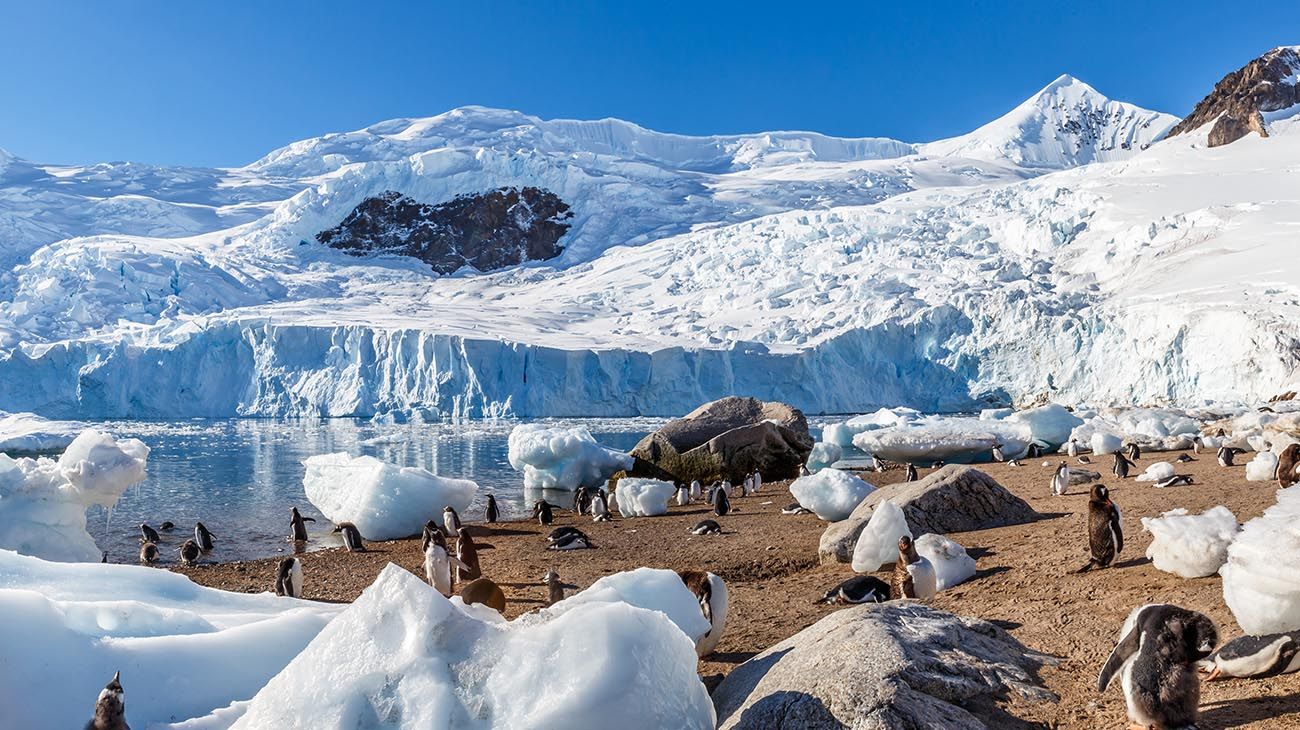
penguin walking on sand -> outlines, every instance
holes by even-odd
[[[725,516],[731,511],[730,502],[726,488],[720,488],[715,491],[713,504],[715,516]]]
[[[449,538],[458,534],[462,525],[459,515],[455,509],[449,505],[444,507],[443,514],[443,523],[446,534]]]
[[[1279,457],[1277,471],[1277,479],[1280,488],[1286,488],[1300,481],[1300,443],[1293,443],[1284,448]]]
[[[365,552],[366,550],[360,533],[357,527],[352,522],[342,522],[335,526],[334,531],[341,533],[344,544],[348,551],[353,552]]]
[[[866,603],[882,603],[890,599],[890,586],[880,579],[873,576],[857,576],[848,579],[827,591],[825,595],[815,603],[838,605]]]
[[[141,544],[139,555],[140,562],[146,564],[152,564],[158,560],[158,547],[156,543],[152,542],[145,542]]]
[[[688,531],[695,535],[707,535],[722,534],[722,529],[717,521],[710,519],[706,519],[699,522]]]
[[[305,523],[309,521],[314,523],[316,519],[302,516],[296,507],[291,507],[291,534],[290,539],[295,542],[304,542],[309,539]]]
[[[1300,671],[1300,631],[1254,636],[1242,636],[1227,642],[1198,664],[1198,669],[1208,674],[1204,681],[1213,681],[1222,676],[1240,678],[1265,678]]]
[[[1112,471],[1117,478],[1123,479],[1128,477],[1129,471],[1134,465],[1119,452],[1115,452]]]
[[[563,600],[565,596],[563,592],[567,589],[577,590],[578,586],[562,582],[559,574],[555,568],[550,568],[542,579],[548,590],[548,593],[546,605],[549,607]]]
[[[710,623],[710,630],[696,641],[697,656],[702,657],[709,655],[715,650],[725,629],[728,606],[728,592],[724,581],[712,572],[692,571],[677,571],[685,586],[697,597],[703,617]]]
[[[194,541],[203,552],[210,552],[214,547],[214,543],[215,535],[209,531],[202,522],[196,522],[194,530]]]
[[[461,582],[472,581],[482,577],[482,573],[479,560],[477,547],[469,533],[468,528],[463,526],[459,529],[456,545],[456,555],[463,565],[468,566],[458,570],[458,577]]]
[[[469,605],[477,604],[486,606],[495,610],[499,613],[504,614],[506,607],[506,598],[502,589],[493,581],[484,577],[479,577],[468,582],[461,588],[459,594],[464,604]]]
[[[676,502],[678,506],[686,506],[690,504],[690,495],[688,487],[684,485],[679,485],[676,496]]]
[[[539,524],[544,526],[552,524],[553,520],[552,506],[544,499],[535,502],[533,512],[533,517],[538,520]]]
[[[485,521],[488,523],[497,523],[499,516],[499,512],[494,495],[489,494],[487,497],[487,504],[485,510]]]
[[[1235,466],[1235,456],[1238,450],[1232,447],[1222,446],[1217,453],[1217,461],[1221,467],[1231,467]]]
[[[274,588],[274,592],[278,596],[297,598],[302,598],[303,574],[300,560],[294,557],[286,557],[279,561]]]
[[[100,693],[96,702],[93,718],[85,725],[85,730],[130,730],[125,718],[124,701],[124,690],[120,684],[120,671],[115,673],[110,681]]]
[[[906,467],[905,476],[905,482],[913,482],[918,480],[918,474],[915,465],[909,462]]]
[[[1051,483],[1051,494],[1054,496],[1060,496],[1066,494],[1069,484],[1069,468],[1066,462],[1061,461],[1054,473]]]
[[[899,538],[899,557],[895,567],[892,586],[894,597],[928,600],[937,594],[937,576],[933,565],[925,558],[919,555],[911,538],[905,535]]]
[[[580,549],[589,549],[595,547],[588,536],[577,530],[571,533],[567,533],[550,544],[547,549],[552,550],[566,551]]]
[[[139,527],[141,533],[140,542],[143,543],[152,543],[156,544],[160,543],[160,537],[157,531],[156,531],[147,524],[142,523]]]
[[[1126,447],[1126,452],[1127,458],[1133,461],[1140,460],[1141,454],[1141,450],[1137,442],[1129,442]]]
[[[440,592],[443,596],[448,597],[452,596],[453,576],[453,568],[468,568],[456,557],[449,554],[443,534],[439,531],[430,533],[430,538],[425,549],[424,567],[426,578],[430,585]]]
[[[1005,454],[1001,443],[997,443],[993,447],[991,451],[992,460],[1001,463],[1006,461]]]
[[[1080,446],[1077,439],[1071,438],[1067,445],[1067,455],[1072,458],[1076,458],[1080,456]]]
[[[187,566],[194,566],[197,562],[201,555],[201,551],[197,543],[193,540],[187,540],[177,549],[181,556],[182,563]]]
[[[1096,687],[1103,693],[1119,673],[1130,720],[1136,727],[1166,730],[1196,727],[1201,684],[1196,671],[1197,663],[1211,653],[1218,639],[1217,629],[1211,619],[1200,613],[1169,604],[1149,604],[1135,609],[1127,619],[1120,633],[1120,639],[1101,670]]]
[[[689,496],[692,501],[697,501],[701,498],[702,488],[699,480],[691,480]]]
[[[1085,572],[1095,567],[1100,568],[1108,567],[1123,549],[1122,513],[1110,498],[1108,488],[1099,484],[1092,487],[1088,508],[1088,533],[1090,561],[1076,572]]]
[[[606,522],[612,519],[607,500],[604,492],[598,491],[592,500],[591,511],[594,522]]]

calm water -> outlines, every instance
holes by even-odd
[[[218,537],[213,559],[232,560],[271,556],[288,550],[288,508],[296,505],[305,516],[315,517],[321,522],[308,524],[313,548],[341,545],[330,524],[308,503],[303,490],[304,458],[330,452],[371,455],[396,465],[422,467],[438,475],[473,479],[481,489],[469,516],[477,520],[488,493],[494,494],[506,515],[522,515],[525,500],[521,474],[512,469],[507,460],[507,437],[520,420],[463,424],[378,425],[354,420],[285,421],[232,419],[157,423],[146,422],[105,423],[98,426],[118,437],[138,437],[151,447],[145,482],[128,490],[111,512],[95,507],[88,514],[88,529],[113,562],[133,562],[138,554],[138,525],[143,521],[155,527],[167,520],[178,526],[171,535],[163,534],[166,562],[175,559],[171,551],[191,535],[195,520],[201,520]],[[629,450],[645,435],[659,426],[664,419],[549,419],[542,423],[586,426],[600,443],[615,449]]]

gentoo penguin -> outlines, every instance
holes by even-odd
[[[1280,488],[1286,488],[1300,481],[1300,474],[1297,469],[1300,465],[1300,444],[1292,443],[1285,448],[1279,456],[1277,471],[1278,484]]]
[[[1230,467],[1235,466],[1234,461],[1237,449],[1231,447],[1223,446],[1218,449],[1217,459],[1220,466],[1225,467]]]
[[[452,506],[445,506],[443,512],[443,523],[446,534],[449,538],[458,534],[461,527],[461,521],[457,512]]]
[[[187,566],[192,566],[196,564],[201,554],[201,551],[197,543],[192,540],[187,540],[177,549],[181,556],[182,563]]]
[[[763,483],[761,472],[757,470],[754,471],[751,487],[754,494],[758,494],[761,490]]]
[[[304,518],[296,507],[291,507],[291,533],[290,540],[297,542],[304,542],[308,540],[308,535],[305,523],[308,521],[315,522],[315,519],[308,517]]]
[[[1150,604],[1135,609],[1125,622],[1120,639],[1102,669],[1098,679],[1098,692],[1104,692],[1116,674],[1120,675],[1130,721],[1138,727],[1162,729],[1194,728],[1198,717],[1200,683],[1195,670],[1196,663],[1210,653],[1217,641],[1217,629],[1208,616],[1170,604]]]
[[[593,517],[593,521],[598,522],[610,521],[612,518],[609,509],[606,494],[602,491],[598,491],[592,500],[591,513]]]
[[[574,512],[578,514],[584,514],[589,510],[592,499],[592,491],[585,487],[581,487],[575,492],[574,508]]]
[[[689,532],[695,535],[701,535],[722,534],[722,529],[717,521],[710,519],[705,519],[696,524]]]
[[[834,604],[881,603],[890,599],[890,586],[883,581],[873,576],[856,576],[845,581],[827,591],[825,595],[816,603],[825,604]]]
[[[1176,462],[1181,463],[1189,463],[1195,461],[1194,458],[1186,454],[1180,454],[1175,460]]]
[[[465,605],[481,604],[493,609],[503,614],[506,608],[506,598],[502,589],[494,582],[487,578],[479,577],[465,584],[460,590],[459,594]]]
[[[1077,439],[1071,438],[1067,445],[1067,455],[1072,458],[1077,458],[1080,454],[1080,448]]]
[[[1061,461],[1054,473],[1051,483],[1051,494],[1054,496],[1060,496],[1066,494],[1069,484],[1069,469],[1066,462]]]
[[[300,561],[294,557],[287,557],[280,560],[274,587],[274,591],[277,596],[285,596],[295,598],[301,598],[303,581],[303,574]]]
[[[883,473],[886,469],[886,465],[884,461],[877,456],[873,454],[872,459],[874,472]]]
[[[1112,471],[1117,478],[1123,479],[1128,477],[1129,471],[1133,464],[1120,453],[1115,451]]]
[[[1077,572],[1084,572],[1095,567],[1102,568],[1108,567],[1122,550],[1123,544],[1122,513],[1109,497],[1109,490],[1103,485],[1097,484],[1092,487],[1088,508],[1088,530],[1090,561]]]
[[[726,488],[720,488],[715,491],[713,504],[715,516],[725,516],[731,511],[730,502]]]
[[[542,499],[534,503],[533,516],[542,526],[549,525],[553,522],[552,506],[546,500]]]
[[[1077,457],[1077,462],[1081,464],[1090,464],[1091,462],[1090,458],[1086,455],[1082,455]]]
[[[144,542],[141,546],[139,554],[140,563],[151,564],[157,561],[158,555],[158,548],[156,543],[152,542]]]
[[[452,596],[453,574],[452,569],[466,567],[458,558],[449,554],[441,532],[431,532],[425,550],[424,566],[426,578],[431,586],[447,597]]]
[[[165,521],[158,527],[162,531],[170,531],[174,529],[175,525],[170,521]]]
[[[1200,435],[1195,435],[1192,439],[1192,449],[1194,453],[1199,455],[1204,445],[1202,439]]]
[[[1024,458],[1033,459],[1039,458],[1042,454],[1042,448],[1035,442],[1029,442]]]
[[[202,522],[196,522],[194,530],[195,542],[202,551],[207,552],[213,549],[215,535],[208,530]]]
[[[130,730],[125,718],[124,709],[124,693],[120,681],[120,670],[114,676],[101,692],[97,698],[93,719],[86,724],[85,730]]]
[[[549,545],[547,549],[552,550],[569,550],[593,548],[596,547],[584,533],[575,530],[575,532],[567,534],[553,542]]]
[[[1242,636],[1225,643],[1208,657],[1197,664],[1200,671],[1208,673],[1205,681],[1212,681],[1222,676],[1241,678],[1264,678],[1300,671],[1300,631],[1256,636]]]
[[[992,459],[996,462],[1006,462],[1005,454],[1003,450],[1002,444],[998,443],[992,449]]]
[[[142,523],[139,527],[141,532],[141,536],[140,541],[143,543],[160,543],[160,537],[157,531],[156,531],[147,524]]]
[[[548,535],[546,539],[548,543],[553,543],[562,538],[568,535],[575,534],[582,534],[578,528],[570,526],[562,526],[553,529]]]
[[[799,476],[804,477],[811,476],[811,472],[808,468],[806,464],[801,464],[799,471]]]
[[[432,520],[428,520],[425,524],[422,530],[421,547],[422,552],[427,551],[428,544],[433,540],[435,535],[439,536],[445,543],[446,537],[442,527]]]
[[[1126,457],[1133,461],[1140,460],[1141,454],[1141,450],[1137,442],[1130,442],[1126,447]]]
[[[558,573],[554,568],[550,568],[542,579],[548,590],[547,607],[551,606],[563,600],[565,589],[577,589],[578,586],[562,582]]]
[[[366,550],[360,533],[357,527],[351,522],[343,522],[336,525],[333,531],[341,533],[346,549],[351,552],[365,552]]]
[[[797,502],[795,502],[787,506],[781,510],[782,514],[792,515],[807,514],[811,514],[811,510],[805,508]]]
[[[687,506],[690,502],[690,495],[688,487],[684,484],[679,486],[677,491],[676,500],[678,506]]]
[[[942,460],[938,460],[932,463],[931,468],[936,470],[942,468],[946,463]]]
[[[488,523],[496,523],[499,517],[499,512],[494,495],[487,495],[487,504],[485,510],[485,521]]]
[[[746,475],[741,483],[740,496],[745,497],[751,495],[752,481],[752,475]]]
[[[701,495],[701,483],[697,480],[692,480],[690,487],[690,497],[692,501],[700,500]]]
[[[1182,485],[1189,485],[1193,483],[1193,478],[1189,475],[1175,475],[1155,483],[1154,486],[1158,488],[1164,488]]]
[[[1008,462],[1009,466],[1014,467],[1020,467],[1024,465],[1017,459],[1013,459]]]
[[[468,528],[463,526],[459,529],[456,545],[456,556],[467,567],[459,570],[458,575],[458,580],[463,582],[476,580],[482,576],[477,547],[469,533]]]
[[[937,578],[933,565],[916,551],[912,538],[905,535],[899,538],[899,557],[895,567],[892,586],[894,598],[912,598],[929,601],[937,592]]]
[[[703,571],[678,571],[678,575],[689,590],[696,595],[702,613],[710,625],[710,630],[696,641],[697,656],[702,657],[709,655],[715,650],[725,629],[728,606],[728,592],[724,581],[714,574]]]
[[[915,467],[912,463],[908,463],[906,467],[905,476],[905,482],[912,482],[917,481],[918,477],[917,471]]]

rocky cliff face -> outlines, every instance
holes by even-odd
[[[1197,104],[1192,113],[1170,131],[1169,136],[1191,131],[1211,122],[1215,125],[1210,130],[1208,142],[1211,147],[1228,144],[1253,131],[1265,137],[1269,136],[1264,114],[1300,104],[1300,47],[1279,47],[1252,61],[1242,68],[1227,75],[1218,83],[1210,94]]]
[[[480,271],[496,270],[528,261],[555,258],[562,250],[559,240],[571,226],[567,221],[572,215],[569,206],[554,193],[535,187],[514,188],[508,187],[477,194],[458,196],[452,200],[434,205],[423,204],[391,190],[363,201],[337,227],[316,234],[320,243],[358,255],[377,252],[401,254],[421,259],[442,275],[468,265]]]

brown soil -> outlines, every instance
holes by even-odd
[[[1045,516],[1032,524],[950,535],[976,556],[979,573],[969,582],[940,594],[933,603],[940,608],[997,622],[1029,648],[1059,658],[1059,664],[1040,673],[1047,686],[1061,697],[1059,703],[1029,704],[1017,701],[1006,708],[1010,713],[1040,727],[1113,728],[1126,726],[1124,702],[1117,684],[1104,694],[1096,693],[1095,679],[1128,612],[1144,602],[1171,602],[1206,613],[1219,623],[1222,640],[1242,633],[1224,604],[1218,576],[1190,581],[1155,569],[1144,556],[1151,537],[1142,531],[1139,519],[1181,506],[1195,513],[1223,503],[1243,522],[1258,515],[1274,501],[1274,485],[1245,481],[1243,467],[1220,468],[1210,454],[1177,469],[1194,476],[1197,484],[1160,490],[1147,483],[1103,479],[1125,515],[1126,547],[1115,567],[1078,575],[1072,573],[1086,561],[1086,487],[1075,487],[1066,497],[1049,497],[1050,468],[1039,462],[1019,468],[998,464],[980,466]],[[792,501],[784,484],[770,484],[758,496],[733,500],[739,512],[720,519],[725,531],[721,536],[692,537],[687,529],[710,514],[705,506],[672,507],[669,516],[597,523],[558,511],[555,525],[578,524],[599,548],[560,553],[544,550],[546,528],[528,522],[473,526],[478,542],[492,545],[479,555],[486,574],[502,585],[510,600],[510,617],[544,606],[545,590],[539,579],[549,567],[556,567],[565,581],[584,587],[603,575],[640,566],[710,570],[727,580],[732,603],[719,651],[700,663],[700,672],[710,686],[740,663],[836,609],[813,603],[828,588],[853,574],[848,565],[817,565],[817,543],[824,524],[812,516],[780,515],[780,508]],[[1300,674],[1271,679],[1221,681],[1203,685],[1201,728],[1300,728]],[[367,554],[325,550],[303,554],[306,598],[336,601],[353,600],[389,561],[423,575],[418,540],[371,543]],[[202,584],[238,591],[266,591],[272,586],[276,559],[237,563],[207,563],[191,569],[174,568]],[[900,480],[900,470],[863,476],[877,485]],[[1169,453],[1144,455],[1138,466],[1177,457]]]

